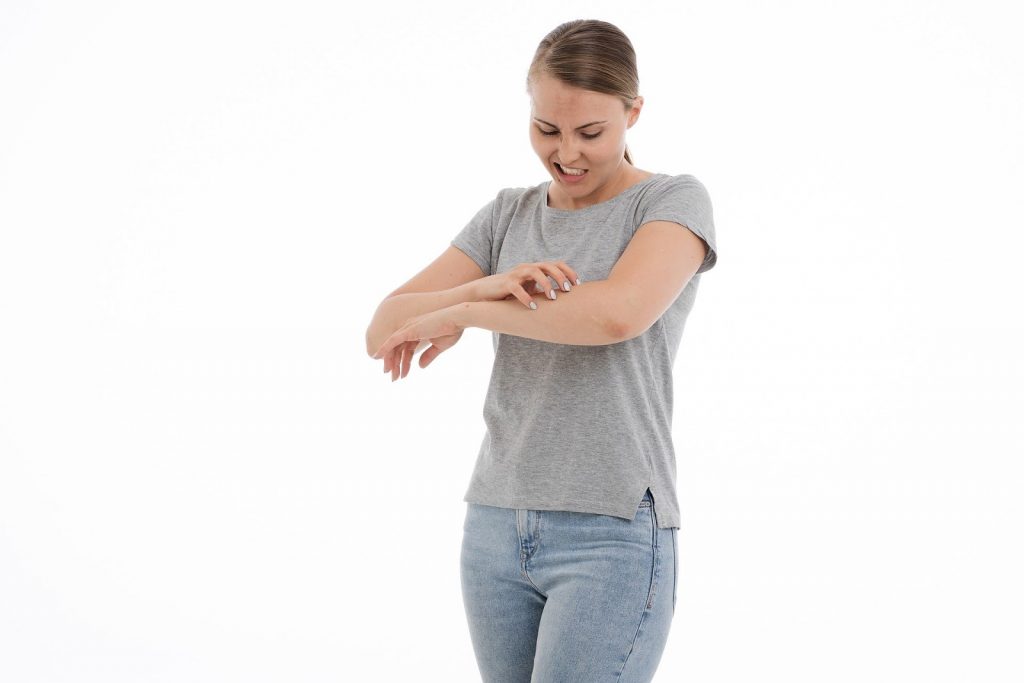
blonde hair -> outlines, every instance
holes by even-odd
[[[543,73],[572,86],[619,97],[627,111],[631,108],[638,93],[639,82],[634,48],[628,37],[613,24],[599,20],[581,20],[566,21],[548,33],[539,43],[528,71],[526,86],[529,93],[532,82]],[[633,162],[627,145],[623,156],[632,166]]]

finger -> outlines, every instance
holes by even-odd
[[[407,352],[407,343],[402,343],[395,348],[394,353],[394,368],[393,379],[395,380],[399,379],[403,376],[402,369],[405,356]]]
[[[522,286],[531,285],[530,291],[543,292],[543,287],[541,283],[541,279],[537,277],[538,269],[533,265],[523,264],[516,269],[512,275]]]
[[[513,291],[510,296],[518,300],[528,308],[536,310],[537,306],[533,300],[533,296],[528,293],[520,284],[513,285]]]
[[[374,358],[381,358],[395,347],[408,339],[408,330],[404,327],[393,332],[391,336],[388,337],[374,355]]]
[[[554,279],[557,284],[555,288],[566,292],[571,291],[571,283],[565,273],[560,266],[565,264],[559,261],[560,262],[553,262],[545,263],[544,266],[549,272],[548,274]]]
[[[553,300],[557,298],[557,296],[553,288],[549,279],[542,269],[539,266],[534,268],[534,280],[541,285],[542,289],[537,291],[543,291],[546,297]]]
[[[578,285],[581,284],[581,279],[577,271],[569,266],[563,261],[557,261],[558,266],[565,272],[569,275],[569,278],[572,284]]]
[[[398,353],[399,347],[393,347],[389,349],[386,355],[386,360],[388,371],[393,373],[395,368],[398,361],[397,355]]]
[[[411,362],[416,346],[418,346],[418,341],[404,344],[401,365],[401,370],[400,377],[404,378],[407,376],[411,367]]]
[[[441,351],[437,346],[432,345],[421,354],[419,360],[419,365],[421,368],[425,368],[438,356]]]

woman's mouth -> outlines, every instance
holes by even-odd
[[[572,183],[580,182],[588,173],[588,169],[573,169],[573,172],[569,173],[565,172],[562,167],[557,162],[553,162],[553,164],[557,170],[559,177],[563,182]]]

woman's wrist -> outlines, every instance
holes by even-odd
[[[396,294],[385,298],[379,305],[366,334],[368,353],[373,353],[385,339],[411,318],[431,312],[461,304],[470,300],[469,297],[476,296],[476,287],[470,282],[452,288],[434,291]]]
[[[457,327],[464,330],[475,325],[473,317],[474,309],[478,302],[471,301],[467,301],[451,306],[447,307],[446,311],[449,315],[451,320],[455,323]]]
[[[476,280],[472,280],[450,289],[452,294],[451,305],[466,302],[479,301],[479,295],[477,291]]]

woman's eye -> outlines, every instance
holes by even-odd
[[[602,133],[589,134],[581,133],[582,136],[587,139],[593,139],[599,137]],[[538,129],[541,134],[548,136],[557,135],[559,131],[546,131]]]

